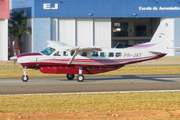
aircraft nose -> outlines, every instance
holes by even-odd
[[[17,60],[17,56],[13,56],[9,58],[11,59],[9,60],[13,60],[16,61]]]

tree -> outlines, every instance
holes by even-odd
[[[27,19],[23,19],[19,28],[18,32],[18,36],[22,37],[21,38],[21,42],[23,42],[23,34],[31,34],[31,27],[26,27],[27,21]]]
[[[23,11],[17,12],[16,11],[10,14],[10,18],[8,22],[9,24],[8,28],[9,26],[9,33],[10,37],[12,37],[13,39],[14,41],[17,36],[18,30],[18,26],[20,26],[22,21],[22,19],[25,19],[22,17]]]
[[[10,14],[9,25],[9,33],[11,40],[11,44],[12,42],[12,41],[16,41],[16,44],[19,44],[17,45],[21,47],[20,48],[22,47],[23,43],[23,34],[31,34],[31,27],[26,27],[27,21],[28,20],[24,18],[22,14],[24,13],[23,11],[17,12],[16,11]],[[17,51],[20,51],[19,47],[18,48],[19,50]],[[12,49],[14,49],[13,46]]]

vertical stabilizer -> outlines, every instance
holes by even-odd
[[[166,53],[168,53],[168,55],[172,55],[174,54],[174,50],[168,49],[166,48],[171,47],[175,46],[174,45],[174,19],[170,18],[165,18],[167,19],[162,20],[159,25],[157,29],[150,42],[150,44],[157,44],[152,48],[156,51],[160,51]]]
[[[165,19],[161,21],[157,29],[150,42],[151,43],[160,43],[170,41],[173,39],[172,36],[174,34],[170,34],[173,32],[173,24],[172,19]]]

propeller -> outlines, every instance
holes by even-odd
[[[9,57],[11,58],[9,59],[14,61],[14,66],[15,68],[15,63],[17,60],[17,56],[16,56]]]

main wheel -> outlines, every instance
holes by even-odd
[[[77,81],[79,82],[83,82],[84,80],[84,76],[81,74],[80,73],[77,77]]]
[[[26,75],[27,76],[23,75],[22,77],[22,81],[25,82],[27,82],[29,79],[30,78]]]
[[[66,76],[68,80],[73,80],[74,78],[74,74],[67,74],[67,76]]]

